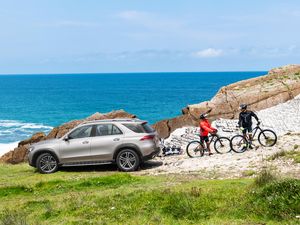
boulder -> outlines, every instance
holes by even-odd
[[[44,140],[52,139],[55,138],[59,138],[61,137],[76,126],[83,122],[88,121],[99,120],[103,119],[126,118],[136,118],[136,116],[128,113],[123,110],[116,110],[118,111],[114,111],[107,113],[103,114],[99,113],[98,112],[84,119],[80,120],[74,120],[52,129],[47,136],[44,133],[40,132],[35,134],[30,138],[27,139],[20,142],[19,141],[18,147],[11,151],[5,154],[0,158],[0,162],[15,164],[22,162],[27,161],[28,149],[30,145],[31,144]]]
[[[0,158],[0,162],[2,162],[14,164],[20,163],[26,161],[27,161],[27,157],[29,144],[21,146],[20,146],[16,148],[12,151],[9,152],[5,154]]]
[[[267,75],[241,81],[222,87],[212,99],[198,104],[189,105],[181,111],[183,115],[173,118],[157,122],[154,126],[157,130],[160,136],[161,137],[165,138],[169,136],[171,132],[178,128],[185,126],[198,125],[199,121],[198,119],[200,114],[210,111],[209,115],[209,119],[214,120],[218,118],[224,118],[229,119],[238,118],[239,110],[238,108],[241,103],[245,103],[249,105],[249,108],[255,111],[265,109],[287,101],[300,94],[300,65],[290,65],[270,70]]]
[[[32,137],[22,141],[18,143],[18,147],[20,147],[26,145],[35,143],[46,139],[46,137],[45,133],[41,132],[37,132],[39,133],[34,134]]]

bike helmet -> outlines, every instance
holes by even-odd
[[[201,119],[205,119],[207,116],[207,114],[201,114],[199,118]]]
[[[245,109],[247,109],[247,104],[241,104],[239,108],[242,110]]]

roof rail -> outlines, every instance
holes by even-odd
[[[83,124],[95,123],[100,122],[143,122],[145,121],[135,118],[116,118],[114,119],[109,119],[95,120],[85,121],[80,124]]]

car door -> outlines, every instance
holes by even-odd
[[[87,126],[83,126],[79,127],[73,131],[69,134],[67,139],[60,144],[60,154],[61,162],[64,163],[75,163],[79,162],[90,161],[91,159],[90,151],[91,143],[91,135],[93,127],[92,125],[85,125]]]
[[[121,144],[122,144],[123,138],[123,134],[122,132],[116,125],[112,124],[99,124],[95,126],[95,132],[94,137],[91,138],[91,157],[96,160],[99,161],[111,161],[113,158],[113,154],[116,148]]]

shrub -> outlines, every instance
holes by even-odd
[[[282,157],[286,155],[286,151],[282,150],[280,151],[275,153],[267,158],[267,160],[270,160],[268,161],[273,160],[274,160],[278,158]]]
[[[275,175],[273,171],[272,171],[268,168],[263,168],[255,179],[255,185],[260,187],[277,180],[277,176]]]

